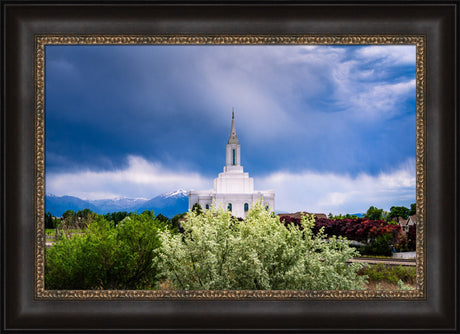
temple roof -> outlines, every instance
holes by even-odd
[[[236,132],[234,121],[234,111],[232,111],[232,119],[230,135],[228,142],[228,144],[239,144],[239,143]]]

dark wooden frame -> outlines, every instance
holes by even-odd
[[[2,52],[4,85],[2,115],[2,272],[3,330],[89,330],[93,329],[118,330],[197,330],[240,329],[321,331],[326,330],[398,330],[402,331],[417,330],[453,331],[458,329],[457,262],[458,184],[457,147],[458,141],[457,88],[458,78],[456,58],[458,38],[458,2],[364,3],[337,2],[333,4],[288,2],[276,3],[201,4],[141,3],[47,3],[38,2],[20,3],[2,1],[3,37]],[[426,154],[426,245],[427,255],[426,286],[427,300],[392,300],[230,301],[55,301],[34,300],[34,168],[34,77],[34,35],[50,33],[81,34],[152,34],[157,33],[186,34],[306,34],[418,34],[427,37]]]

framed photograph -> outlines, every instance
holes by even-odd
[[[438,5],[410,4],[237,4],[54,4],[45,6],[39,1],[29,4],[3,3],[5,36],[4,61],[4,194],[2,223],[4,330],[304,330],[456,330],[456,267],[456,140],[456,65],[455,4]],[[375,269],[363,270],[383,267],[400,269],[410,280],[371,284]],[[355,249],[374,258],[359,258]],[[77,267],[83,257],[91,266]],[[405,254],[409,261],[394,258]],[[387,252],[394,257],[378,258]]]

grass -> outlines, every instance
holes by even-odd
[[[358,258],[370,258],[387,259],[393,259],[393,256],[374,255],[362,255],[355,257]]]
[[[55,232],[55,229],[45,229],[45,232],[46,236],[54,236]]]
[[[366,290],[372,290],[376,291],[379,290],[414,290],[415,288],[415,284],[404,284],[403,282],[403,288],[401,285],[389,283],[384,281],[382,282],[369,282],[366,287]]]

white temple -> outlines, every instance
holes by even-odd
[[[203,191],[197,191],[191,190],[189,193],[189,211],[196,202],[204,209],[208,209],[213,205],[220,207],[226,208],[231,211],[233,216],[244,218],[253,204],[259,200],[261,200],[264,206],[269,210],[274,211],[274,200],[275,194],[273,190],[263,191],[254,191],[254,180],[249,175],[243,171],[243,166],[240,165],[240,145],[236,133],[234,121],[234,112],[232,112],[232,119],[230,135],[226,148],[226,165],[223,170],[214,181],[214,186],[213,190]]]

